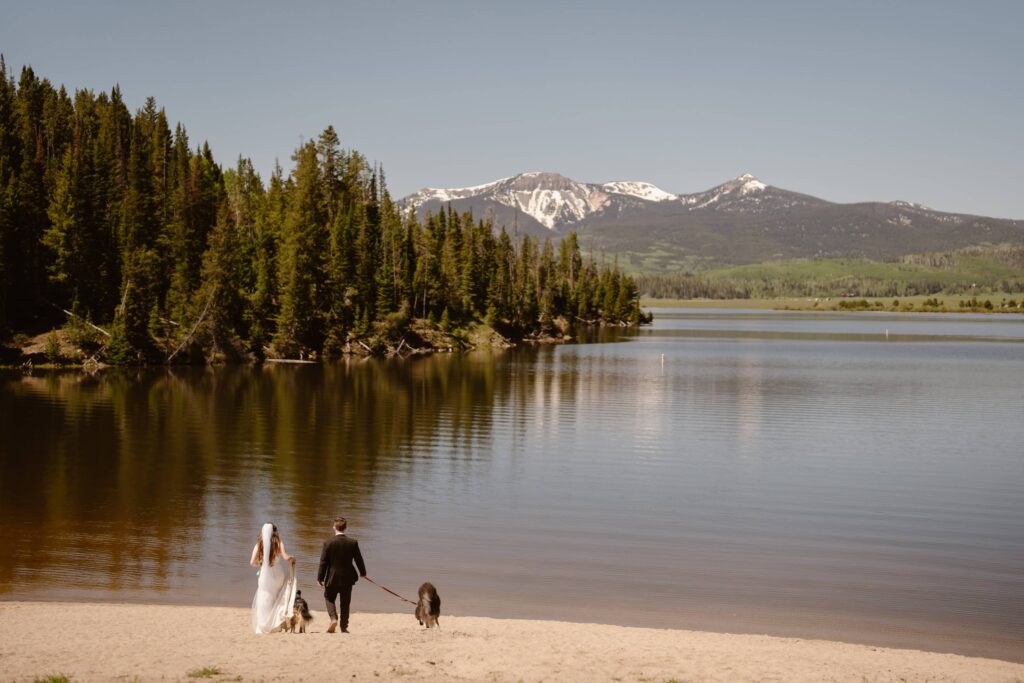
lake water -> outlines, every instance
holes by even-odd
[[[599,342],[400,360],[353,361],[334,365],[172,369],[125,372],[0,374],[0,599],[62,599],[249,605],[256,579],[247,562],[261,523],[274,520],[298,562],[300,585],[316,610],[323,609],[314,581],[319,550],[335,514],[345,514],[362,546],[371,578],[410,597],[425,579],[437,585],[447,613],[794,635],[975,654],[1024,661],[1024,317],[659,310],[654,326],[631,332],[604,331]],[[354,591],[354,610],[401,611],[407,606],[364,581]]]

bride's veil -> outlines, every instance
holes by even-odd
[[[265,571],[269,566],[271,551],[271,545],[273,529],[274,524],[267,523],[263,525],[261,532],[263,553],[262,554],[261,571]]]

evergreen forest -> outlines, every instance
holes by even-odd
[[[374,353],[414,342],[415,329],[453,333],[484,325],[511,340],[562,335],[569,325],[643,323],[636,282],[617,268],[583,256],[573,233],[558,241],[522,237],[450,208],[421,219],[397,206],[388,193],[382,168],[343,146],[332,126],[294,151],[288,173],[278,166],[265,183],[246,157],[227,168],[218,163],[207,143],[193,146],[182,123],[173,126],[152,97],[132,113],[118,87],[99,93],[84,89],[71,94],[25,67],[16,80],[0,59],[0,340],[68,325],[93,340],[96,357],[113,364],[327,358],[353,352]]]

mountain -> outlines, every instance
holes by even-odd
[[[492,217],[496,223],[512,226],[517,222],[521,229],[536,233],[539,226],[545,233],[551,231],[567,232],[596,215],[629,207],[637,208],[648,202],[677,201],[678,197],[647,183],[622,181],[599,184],[581,183],[556,173],[529,172],[474,187],[450,189],[424,189],[402,200],[404,205],[416,207],[420,215],[429,210],[436,211],[450,203],[458,210],[473,209],[475,213]],[[497,219],[511,214],[513,221]]]
[[[450,205],[457,211],[469,210],[521,234],[560,235],[575,230],[588,248],[617,255],[625,266],[635,270],[658,271],[689,269],[705,264],[739,264],[791,258],[844,257],[887,259],[910,253],[949,250],[977,244],[1024,241],[1024,222],[944,212],[906,201],[841,204],[772,186],[747,173],[705,191],[689,194],[672,194],[644,181],[616,181],[597,184],[580,182],[555,173],[531,172],[472,187],[452,189],[424,189],[401,200],[405,207],[414,207],[420,216]]]

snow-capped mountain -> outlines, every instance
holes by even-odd
[[[703,208],[713,205],[722,206],[733,201],[746,198],[750,195],[754,195],[753,199],[757,201],[761,198],[757,196],[767,188],[765,184],[750,174],[744,174],[710,190],[681,197],[686,206],[696,208]]]
[[[488,203],[495,203],[519,212],[526,218],[532,219],[549,230],[561,230],[623,203],[677,201],[678,197],[645,182],[618,181],[601,184],[582,183],[556,173],[529,172],[473,187],[445,189],[427,188],[405,198],[403,204],[418,209],[435,209],[447,203],[470,199],[475,206],[484,206]]]
[[[426,188],[403,199],[404,206],[412,206],[422,213],[429,209],[435,210],[451,202],[493,215],[497,205],[517,212],[519,221],[531,219],[548,230],[564,231],[603,214],[617,215],[642,208],[647,204],[671,203],[687,210],[713,209],[719,211],[748,212],[782,208],[804,202],[813,198],[772,188],[750,174],[744,174],[703,192],[679,195],[670,193],[650,183],[637,181],[614,181],[597,184],[579,182],[556,173],[529,172],[472,187],[439,189]]]
[[[909,253],[947,250],[980,243],[1024,242],[1024,222],[942,212],[907,201],[840,204],[770,185],[746,173],[707,190],[689,194],[674,194],[641,181],[580,182],[555,173],[524,173],[470,188],[424,189],[402,200],[404,207],[414,207],[420,216],[452,206],[455,211],[470,211],[514,232],[544,236],[576,232],[592,247],[625,256],[637,269],[670,270],[697,261],[744,263],[783,258],[847,256],[888,259]]]

